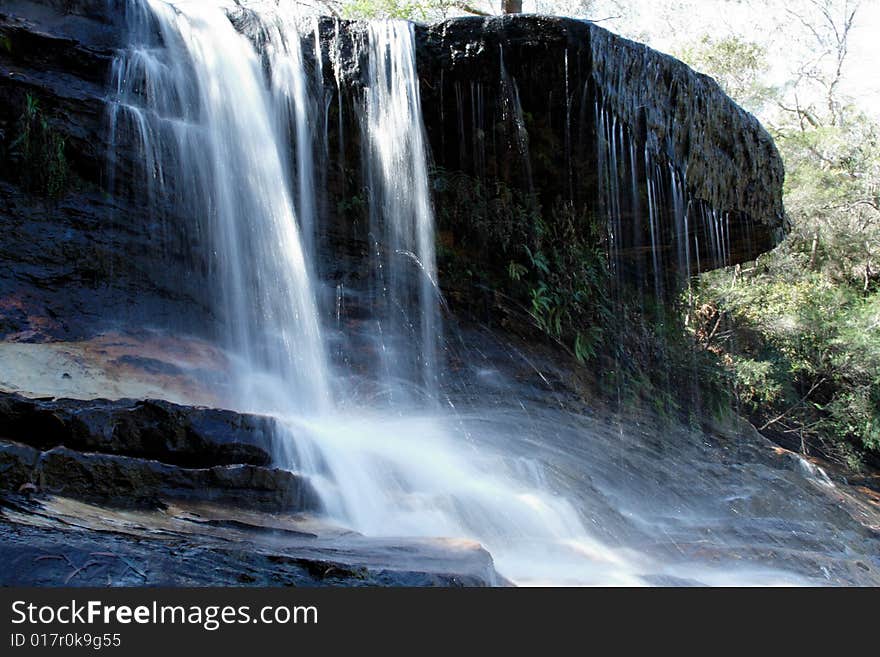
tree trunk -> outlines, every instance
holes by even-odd
[[[502,5],[502,10],[504,14],[518,13],[522,13],[522,8],[523,4],[522,0],[503,0]]]
[[[818,230],[814,234],[813,240],[811,248],[811,254],[810,258],[809,267],[811,271],[815,271],[816,269],[817,256],[820,238]]]

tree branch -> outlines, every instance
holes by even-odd
[[[763,431],[767,429],[771,426],[780,422],[788,416],[792,412],[804,404],[807,400],[821,385],[825,383],[826,379],[823,378],[815,384],[799,402],[787,410],[779,416],[769,421],[760,428],[759,431]]]
[[[475,7],[469,3],[454,0],[448,3],[449,6],[474,15],[487,17],[493,15],[493,14]]]

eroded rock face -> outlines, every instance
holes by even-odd
[[[0,272],[0,338],[21,335],[31,342],[91,336],[98,326],[150,324],[199,329],[209,312],[201,303],[204,286],[196,245],[184,242],[185,230],[171,230],[130,193],[134,188],[132,154],[117,161],[111,182],[108,162],[112,136],[108,123],[107,101],[114,57],[126,37],[123,1],[85,0],[45,0],[34,2],[13,0],[0,6],[0,214],[5,229],[0,240],[0,258],[5,265]],[[24,153],[23,133],[27,122],[39,128],[28,153]],[[54,179],[43,174],[45,169],[55,167]],[[63,142],[63,158],[55,152],[59,142]]]
[[[538,16],[455,19],[417,28],[423,106],[435,162],[445,172],[463,173],[490,189],[499,182],[538,199],[544,221],[550,220],[554,205],[571,204],[576,215],[590,217],[604,227],[607,205],[615,205],[622,225],[616,228],[615,248],[625,261],[624,268],[651,267],[650,250],[660,250],[666,269],[687,268],[673,256],[685,232],[692,251],[703,248],[702,260],[691,258],[691,273],[748,261],[779,243],[787,230],[782,200],[783,164],[773,141],[757,120],[734,103],[711,78],[701,75],[674,58],[617,36],[590,22]],[[680,180],[685,204],[691,204],[690,226],[676,226],[672,217],[660,217],[656,238],[649,235],[646,168],[655,167],[653,186],[667,188],[672,170]],[[721,258],[709,255],[710,232],[695,210],[699,205],[725,219],[728,243]],[[476,243],[485,227],[470,226],[447,225],[459,242]],[[613,184],[622,198],[610,200],[602,174],[603,161],[617,179]],[[437,207],[442,227],[445,214],[442,195]],[[489,247],[484,254],[490,261],[497,247]],[[672,204],[672,189],[661,204]]]
[[[759,253],[781,240],[786,229],[782,196],[784,173],[783,163],[772,139],[756,118],[735,104],[710,77],[696,73],[673,58],[616,35],[595,25],[590,25],[590,38],[593,76],[602,99],[625,124],[640,132],[646,147],[686,172],[687,181],[694,198],[706,202],[718,211],[741,214],[740,222],[752,222],[754,245],[734,244],[734,261],[754,259]]]

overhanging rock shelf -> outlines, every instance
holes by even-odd
[[[782,198],[783,166],[772,141],[756,119],[733,103],[713,81],[673,59],[586,22],[557,18],[525,16],[483,19],[463,18],[415,28],[424,121],[435,171],[520,190],[549,208],[562,199],[604,225],[609,214],[616,223],[614,249],[638,269],[647,269],[662,277],[751,260],[776,245],[786,232]],[[211,321],[207,291],[212,255],[188,216],[175,216],[175,207],[147,208],[139,196],[143,174],[135,152],[116,142],[111,177],[108,173],[109,138],[107,124],[112,62],[125,37],[119,4],[80,0],[47,3],[15,2],[0,9],[0,84],[0,128],[4,150],[9,151],[28,95],[37,100],[42,116],[65,143],[72,184],[49,203],[23,191],[17,165],[10,159],[0,170],[0,212],[8,228],[0,241],[0,253],[7,265],[0,273],[0,299],[16,299],[0,326],[4,336],[30,330],[51,338],[83,337],[111,325],[144,323],[201,333]],[[320,74],[326,156],[320,201],[324,224],[322,276],[330,288],[334,279],[356,287],[368,248],[368,229],[351,211],[362,189],[360,118],[355,110],[365,82],[364,24],[323,18],[319,22],[321,68],[316,67],[312,34],[303,55],[313,80]],[[440,207],[438,217],[440,233],[457,243],[479,243],[479,227],[446,220]],[[232,17],[238,29],[260,44],[260,25],[247,10],[237,9]],[[685,208],[674,211],[674,195],[681,194]],[[484,248],[482,256],[491,263],[494,249]]]

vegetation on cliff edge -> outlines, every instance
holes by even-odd
[[[718,355],[732,376],[741,409],[763,433],[792,448],[833,458],[858,471],[867,463],[880,464],[880,126],[841,92],[853,28],[860,4],[851,0],[824,0],[814,3],[814,11],[797,15],[804,43],[812,48],[811,61],[805,61],[797,78],[775,87],[767,83],[771,68],[765,46],[735,36],[717,39],[707,36],[679,53],[687,62],[714,76],[735,99],[758,114],[777,142],[786,164],[785,202],[792,225],[791,234],[779,248],[750,265],[703,275],[696,285],[696,308],[690,328],[705,349]]]

